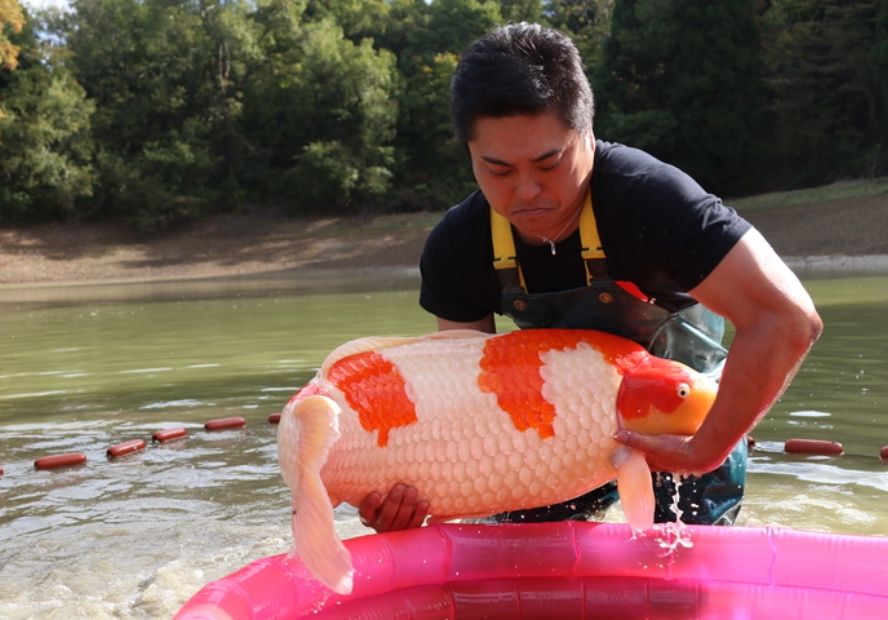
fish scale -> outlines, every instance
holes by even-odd
[[[322,582],[340,593],[351,589],[351,568],[347,553],[324,518],[342,500],[356,506],[372,491],[384,493],[396,483],[412,484],[430,504],[430,514],[439,519],[484,515],[563,502],[616,478],[627,517],[641,528],[652,522],[653,500],[649,471],[642,455],[617,444],[612,437],[620,425],[643,424],[660,432],[694,432],[716,395],[713,382],[678,363],[655,358],[628,340],[590,330],[522,330],[499,335],[465,331],[442,332],[418,338],[369,338],[347,343],[328,356],[315,379],[288,402],[279,426],[278,448],[282,471],[293,492],[295,551]]]

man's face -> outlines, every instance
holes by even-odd
[[[474,175],[483,193],[494,210],[509,220],[527,242],[539,244],[543,236],[553,238],[566,226],[569,232],[575,228],[577,211],[582,205],[593,163],[594,147],[591,131],[582,133],[567,126],[554,111],[536,115],[523,115],[498,118],[483,117],[476,121],[472,138],[468,143]]]

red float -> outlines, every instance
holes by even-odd
[[[888,460],[888,445],[881,447],[880,456],[881,460]],[[2,473],[2,469],[0,469],[0,473]]]
[[[164,442],[188,436],[187,430],[183,427],[176,427],[178,428],[173,428],[156,431],[152,436],[153,441],[158,442]]]
[[[210,431],[230,429],[243,427],[246,423],[245,418],[237,416],[215,419],[206,422],[204,426],[205,430]]]
[[[144,449],[146,445],[145,441],[141,439],[135,439],[113,445],[108,448],[106,452],[108,458],[115,458]]]
[[[85,463],[87,459],[85,455],[81,453],[65,453],[67,454],[50,455],[36,459],[34,463],[35,468],[41,470],[52,469],[75,466]]]
[[[802,439],[790,439],[785,442],[784,450],[788,453],[826,455],[834,456],[843,454],[844,450],[843,445],[838,442],[822,440]]]
[[[282,414],[278,413],[276,414],[272,414],[268,416],[268,423],[271,424],[279,424],[281,416],[281,415]]]

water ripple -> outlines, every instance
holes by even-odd
[[[194,399],[178,399],[180,400],[160,401],[155,401],[139,407],[140,410],[148,410],[182,407],[192,407],[213,406],[213,403]]]

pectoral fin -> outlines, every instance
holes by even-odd
[[[629,523],[635,531],[646,531],[653,527],[655,500],[651,472],[643,454],[627,447],[621,447],[613,454],[612,461],[617,470],[617,485],[622,507]]]
[[[327,396],[315,395],[292,402],[283,413],[278,430],[278,455],[283,475],[292,492],[292,525],[294,540],[293,554],[299,557],[312,574],[323,584],[340,594],[348,594],[352,590],[354,569],[348,552],[338,537],[334,526],[333,507],[319,474],[331,447],[340,436],[338,425],[339,406]]]

